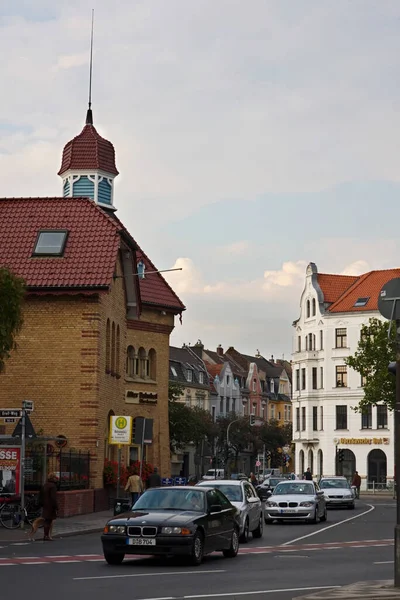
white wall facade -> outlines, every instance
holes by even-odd
[[[361,376],[347,366],[347,385],[343,387],[337,385],[337,367],[344,367],[346,358],[357,350],[362,325],[367,323],[371,317],[380,317],[378,311],[337,313],[326,312],[316,276],[310,265],[307,270],[305,287],[300,301],[300,318],[294,323],[292,363],[293,373],[293,437],[296,455],[296,471],[300,474],[310,466],[315,477],[342,474],[352,478],[354,469],[358,471],[363,481],[362,489],[373,488],[373,483],[382,484],[387,480],[393,479],[394,465],[393,413],[387,410],[387,427],[384,422],[384,415],[380,414],[378,427],[378,410],[376,406],[372,407],[371,421],[354,410],[363,396]],[[339,329],[347,331],[344,347],[337,347],[336,333]],[[340,464],[336,459],[336,452],[344,450],[345,460]],[[346,428],[341,419],[343,412],[347,413]],[[310,302],[310,316],[307,315],[307,302]],[[341,414],[337,416],[337,406],[344,407],[338,409]]]

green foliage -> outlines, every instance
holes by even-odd
[[[199,407],[188,407],[182,402],[177,401],[182,395],[185,387],[178,383],[169,383],[169,420],[170,442],[171,450],[180,450],[191,443],[197,446],[205,439],[210,441],[214,438],[215,432],[215,425],[209,412]]]
[[[249,416],[239,416],[234,413],[230,413],[229,415],[218,417],[216,425],[217,427],[217,445],[220,450],[225,450],[227,441],[227,430],[229,425],[229,445],[236,455],[237,454],[246,450],[253,439],[254,435],[254,427],[250,426]]]
[[[361,411],[367,406],[381,402],[385,402],[391,410],[394,408],[395,400],[395,377],[388,373],[388,363],[395,360],[395,326],[392,327],[390,340],[388,339],[389,321],[381,321],[376,318],[371,318],[368,325],[363,325],[361,331],[361,336],[357,350],[353,356],[347,358],[346,363],[349,366],[362,376],[364,381],[364,397],[354,410]]]
[[[265,445],[266,450],[273,451],[286,445],[290,445],[292,438],[292,429],[291,424],[289,425],[281,426],[277,420],[271,420],[258,427],[258,437],[262,445]]]
[[[22,326],[22,303],[25,292],[25,286],[23,280],[13,275],[9,269],[5,267],[0,267],[0,371],[4,370],[5,360],[9,358],[12,350],[16,348],[16,343],[15,339]]]

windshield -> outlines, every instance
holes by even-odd
[[[243,493],[241,485],[237,485],[221,484],[212,482],[212,486],[219,490],[227,497],[229,501],[236,502],[243,502]]]
[[[159,488],[147,490],[134,505],[134,510],[166,510],[197,511],[204,512],[204,493],[199,491],[195,491],[184,489],[166,489]]]
[[[301,494],[308,495],[314,495],[314,486],[310,483],[290,482],[292,483],[280,483],[275,487],[274,491],[274,495],[292,495],[290,494],[297,495]]]
[[[320,482],[320,485],[321,489],[350,489],[350,487],[347,481],[348,480],[338,480],[333,479],[329,480],[324,480]]]
[[[271,486],[275,486],[280,482],[282,481],[282,478],[271,478],[268,480],[268,484]]]

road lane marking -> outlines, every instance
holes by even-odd
[[[368,504],[366,505],[370,507],[369,510],[365,511],[364,512],[346,519],[333,524],[306,535],[300,537],[290,541],[283,543],[282,546],[287,546],[316,535],[343,524],[361,517],[375,510],[375,506]]]
[[[206,598],[234,597],[265,594],[271,594],[306,591],[313,591],[329,589],[337,589],[343,586],[323,586],[303,587],[295,588],[275,589],[267,590],[238,592],[234,591],[235,592],[218,593],[202,595],[188,595],[176,597],[170,597],[164,598],[160,597],[156,598],[143,598],[139,600],[188,600]]]
[[[74,581],[91,580],[115,579],[118,578],[144,577],[161,576],[181,575],[202,574],[223,573],[227,570],[218,569],[214,570],[198,570],[192,571],[170,572],[159,572],[127,574],[115,575],[94,576],[90,577],[81,577],[73,578]]]
[[[374,564],[378,565],[383,564],[394,564],[394,561],[392,560],[388,560],[390,561],[377,561],[372,564]]]

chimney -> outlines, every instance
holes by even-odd
[[[217,353],[219,356],[223,356],[224,354],[223,348],[220,343],[217,348]]]
[[[271,360],[270,358],[271,362],[274,362],[274,357],[275,356],[271,355]]]
[[[195,345],[190,347],[193,352],[198,356],[198,358],[202,359],[203,355],[204,346],[201,341],[200,338]]]

